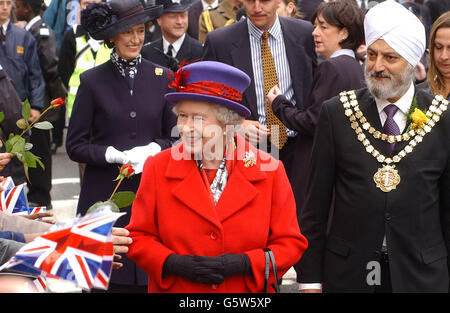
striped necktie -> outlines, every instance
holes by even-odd
[[[265,97],[273,86],[278,85],[278,80],[274,60],[270,48],[268,44],[268,40],[269,32],[263,32],[262,37],[261,55],[262,61],[263,70],[264,92]],[[277,146],[280,151],[282,149],[287,140],[286,128],[282,122],[276,117],[266,101],[265,104],[266,116],[266,120],[267,126],[271,132],[271,136],[270,139],[273,145]],[[278,125],[278,134],[275,128],[272,132],[272,125]]]

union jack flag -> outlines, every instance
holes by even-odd
[[[25,212],[29,215],[31,215],[39,213],[43,213],[47,210],[46,206],[40,206],[38,207],[28,207],[27,210],[29,211]],[[39,219],[41,219],[40,217]]]
[[[112,266],[113,254],[113,246],[111,230],[114,223],[123,213],[115,213],[107,209],[99,209],[89,214],[61,223],[56,224],[47,232],[21,248],[11,260],[0,269],[13,267],[16,271],[19,265],[35,269],[40,275],[55,278],[60,278],[71,281],[84,289],[89,289],[93,287],[107,289]]]
[[[25,194],[24,189],[25,183],[14,187],[0,192],[0,210],[7,214],[28,214],[27,200]]]

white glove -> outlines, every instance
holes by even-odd
[[[105,155],[106,162],[113,164],[117,163],[120,164],[124,164],[128,163],[128,159],[125,153],[118,150],[111,146],[108,146]]]
[[[138,146],[133,148],[129,150],[124,151],[129,163],[133,166],[136,174],[142,173],[144,164],[146,160],[149,156],[153,156],[161,151],[161,146],[155,142],[151,142],[150,144],[143,146]]]

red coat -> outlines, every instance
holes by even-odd
[[[307,247],[307,240],[300,232],[297,220],[294,196],[282,163],[272,158],[267,154],[246,143],[244,149],[253,151],[257,161],[256,165],[245,167],[242,158],[236,161],[225,188],[216,206],[202,179],[194,160],[175,160],[170,153],[176,149],[183,149],[181,144],[163,151],[146,162],[137,195],[132,207],[132,213],[128,229],[133,242],[129,248],[128,257],[136,262],[149,276],[148,287],[150,292],[263,292],[265,260],[263,248],[269,247],[275,255],[279,278],[298,261]],[[246,275],[229,277],[219,286],[195,283],[173,275],[162,278],[162,269],[165,259],[172,253],[184,255],[218,256],[225,253],[247,254],[250,260],[253,275]],[[267,166],[269,162],[278,166],[272,171],[261,170],[261,166]],[[271,272],[271,284],[275,281]]]

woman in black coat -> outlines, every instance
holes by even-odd
[[[145,38],[145,23],[157,17],[161,12],[162,6],[144,8],[139,0],[113,0],[107,3],[91,3],[81,14],[81,23],[94,39],[103,40],[113,49],[110,61],[85,72],[80,76],[81,82],[74,104],[67,135],[66,146],[69,157],[74,161],[87,164],[78,203],[77,214],[85,214],[91,205],[98,201],[106,201],[113,191],[116,184],[113,180],[117,177],[119,167],[123,164],[132,164],[137,174],[121,183],[119,190],[136,192],[139,185],[143,164],[148,156],[152,156],[162,150],[171,146],[171,131],[176,123],[176,117],[163,97],[168,91],[169,80],[167,70],[141,58],[140,52]],[[144,272],[125,256],[122,258],[123,268],[113,271],[110,281],[109,292],[147,292],[147,278]],[[123,227],[128,224],[131,213],[131,208],[120,209],[127,214],[117,221],[116,226]],[[101,28],[97,26],[103,19],[105,24]]]
[[[309,165],[314,133],[323,102],[337,95],[344,90],[358,89],[364,87],[364,76],[362,67],[355,58],[355,51],[362,43],[364,39],[364,32],[363,28],[364,14],[360,8],[347,1],[321,3],[311,18],[314,25],[313,37],[314,37],[316,50],[325,60],[321,62],[315,72],[311,91],[308,98],[305,102],[305,110],[299,110],[284,97],[276,86],[269,91],[268,100],[276,116],[290,129],[297,131],[298,135],[293,165],[295,171],[292,175],[293,179],[292,183],[297,205],[297,218],[301,218],[301,208],[304,201]]]

